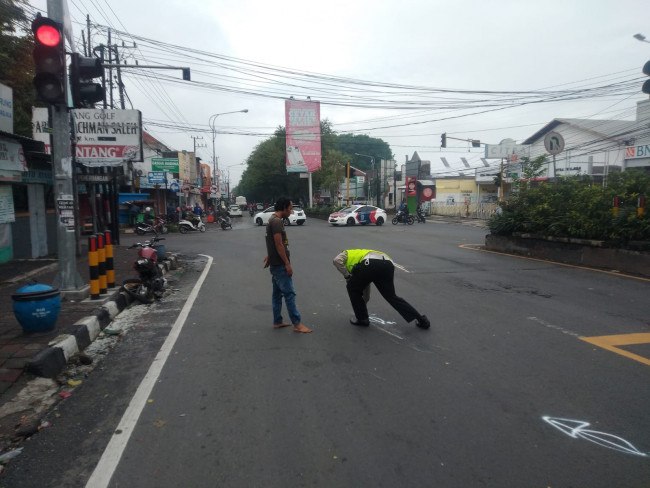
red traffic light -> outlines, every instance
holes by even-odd
[[[61,35],[59,29],[51,25],[41,25],[36,28],[35,36],[38,41],[43,45],[53,47],[58,45],[61,41]]]
[[[66,104],[66,87],[65,78],[66,74],[65,57],[65,42],[63,36],[63,28],[62,24],[48,18],[38,15],[32,23],[32,28],[35,38],[33,54],[35,72],[34,83],[38,100],[52,104]]]

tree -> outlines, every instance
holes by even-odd
[[[377,168],[381,159],[389,160],[394,158],[389,144],[381,139],[370,137],[364,134],[355,135],[351,134],[340,134],[336,139],[336,149],[344,154],[352,155],[349,162],[358,169],[365,171],[370,170],[372,166],[371,159],[363,156],[357,156],[354,154],[358,153],[374,157]]]
[[[32,106],[36,105],[35,94],[32,82],[34,74],[33,60],[31,55],[33,48],[33,39],[31,35],[31,26],[24,9],[23,5],[27,5],[27,0],[0,0],[0,83],[4,84],[13,89],[13,99],[14,133],[28,137],[32,137]]]
[[[280,125],[272,137],[258,144],[247,160],[248,167],[244,172],[240,183],[234,191],[252,201],[271,201],[282,195],[307,200],[308,186],[307,179],[301,179],[298,174],[286,174],[286,129]],[[355,152],[373,156],[377,165],[381,159],[392,159],[392,153],[388,144],[382,140],[363,135],[338,135],[332,128],[332,123],[327,119],[321,121],[321,170],[313,173],[313,190],[328,189],[334,199],[345,176],[345,165],[349,162],[354,166],[362,170],[370,170],[371,164],[370,158],[354,156]]]

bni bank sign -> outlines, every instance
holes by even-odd
[[[627,146],[625,152],[625,164],[626,168],[639,167],[643,167],[650,166],[650,144],[644,144],[646,145]]]

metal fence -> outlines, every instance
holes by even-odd
[[[472,218],[486,220],[490,218],[495,212],[498,206],[498,203],[471,203],[467,204],[461,203],[457,203],[449,205],[443,202],[431,202],[431,214],[434,215]]]

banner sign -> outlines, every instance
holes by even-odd
[[[13,89],[3,84],[0,84],[0,130],[9,133],[14,133],[13,103]]]
[[[148,182],[154,184],[165,184],[166,182],[165,172],[163,171],[150,171],[152,172],[148,172]]]
[[[0,185],[0,224],[15,222],[15,216],[13,198],[12,185]]]
[[[152,170],[160,172],[179,173],[179,158],[152,158]]]
[[[319,171],[321,167],[320,108],[320,102],[289,100],[285,100],[286,135],[286,164],[288,173],[301,172],[310,172]]]
[[[87,109],[75,109],[71,111],[74,125],[77,145],[76,152],[76,160],[88,166],[112,166],[121,164],[126,161],[143,162],[141,111],[135,110]]]
[[[116,166],[126,161],[143,162],[141,113],[137,110],[83,109],[73,109],[71,113],[74,121],[76,134],[76,160],[88,166],[94,167],[109,166]],[[50,142],[51,130],[48,124],[48,108],[33,108],[32,120],[33,138],[44,143],[46,153],[51,154]]]
[[[416,196],[417,194],[417,183],[416,185],[417,178],[413,176],[408,176],[410,177],[406,177],[406,195],[409,196]]]
[[[47,108],[37,107],[32,107],[32,125],[33,133],[32,138],[43,143],[45,146],[45,150],[46,154],[51,154],[51,146],[50,144],[52,131],[48,124],[49,116]]]
[[[22,146],[21,144],[15,143],[5,139],[0,139],[0,170],[16,171],[20,172],[27,171],[26,161]]]
[[[513,141],[502,142],[501,144],[495,145],[485,144],[485,159],[494,159],[507,158],[513,155],[517,155],[519,157],[526,157],[530,155],[530,145],[525,145],[517,144]]]

